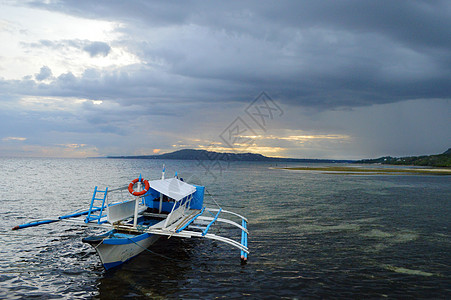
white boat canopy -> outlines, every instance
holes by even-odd
[[[155,190],[177,201],[179,201],[185,197],[192,194],[196,192],[196,187],[187,183],[183,182],[176,178],[168,178],[170,179],[155,180],[149,181],[150,187]]]

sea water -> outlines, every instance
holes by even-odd
[[[83,299],[87,298],[120,299],[128,297],[143,298],[263,298],[451,298],[451,176],[395,175],[354,175],[324,174],[320,172],[292,171],[276,168],[297,165],[272,163],[175,161],[118,159],[59,159],[1,158],[0,166],[0,298]],[[52,218],[88,207],[95,186],[112,188],[126,185],[140,174],[147,179],[160,178],[163,162],[166,166],[166,178],[174,176],[175,171],[188,182],[207,185],[206,201],[211,206],[218,204],[249,218],[249,263],[240,266],[240,251],[218,242],[201,239],[161,239],[147,251],[117,269],[105,272],[93,248],[81,242],[82,238],[99,230],[60,222],[14,231],[9,230],[16,225],[39,219]],[[218,233],[235,234],[232,228],[226,227]]]

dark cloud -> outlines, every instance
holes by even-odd
[[[57,50],[64,53],[75,49],[92,57],[106,57],[123,50],[136,56],[136,63],[122,66],[95,69],[92,65],[79,67],[85,68],[83,73],[68,72],[54,77],[50,68],[43,66],[38,74],[18,80],[0,80],[1,96],[20,95],[61,97],[100,100],[107,104],[100,107],[87,101],[77,113],[84,122],[104,133],[124,136],[128,134],[124,119],[140,120],[147,124],[156,124],[155,120],[169,127],[189,125],[193,132],[202,132],[201,116],[210,112],[205,122],[211,125],[219,120],[226,122],[232,121],[221,113],[229,107],[243,107],[262,91],[267,91],[271,96],[296,112],[302,109],[319,114],[347,109],[351,111],[363,107],[369,109],[391,103],[396,106],[417,99],[423,104],[414,106],[420,110],[426,102],[441,101],[445,106],[451,95],[451,1],[428,1],[415,0],[409,1],[260,1],[186,1],[175,4],[164,1],[87,1],[63,0],[58,1],[35,1],[28,5],[79,17],[115,22],[115,40],[109,43],[85,39],[40,40],[22,46]],[[304,123],[293,116],[290,127],[331,129],[339,122],[347,123],[339,118],[327,125],[309,120]],[[396,116],[391,115],[390,125],[405,128],[396,124]],[[365,121],[363,117],[354,124],[344,126],[348,129]],[[414,121],[410,118],[402,118],[407,125]],[[390,141],[403,140],[392,134]],[[385,133],[381,129],[377,141],[381,140]],[[379,117],[383,113],[376,110]]]
[[[61,1],[56,4],[38,4],[50,10],[59,10],[75,15],[120,22],[124,25],[120,30],[125,34],[121,44],[154,68],[141,67],[134,72],[126,69],[127,76],[120,78],[104,78],[114,84],[136,82],[133,86],[145,93],[152,91],[147,87],[159,85],[158,90],[179,90],[183,94],[197,95],[204,92],[207,98],[244,98],[248,95],[263,90],[268,90],[288,103],[325,109],[337,107],[348,107],[401,101],[419,98],[447,98],[451,93],[451,6],[450,1],[414,1],[404,2],[382,1],[283,1],[279,2],[257,1],[246,1],[240,4],[218,1],[207,2],[191,1],[176,5],[158,1],[147,2],[137,1],[124,3],[107,1],[103,4],[77,1]],[[93,43],[88,45],[91,55],[108,54],[108,45]],[[159,36],[149,35],[144,27],[150,32],[164,28]],[[155,71],[168,80],[155,77]],[[140,92],[134,92],[141,99]]]
[[[52,76],[52,72],[50,68],[46,66],[42,66],[44,67],[41,67],[40,72],[36,74],[35,75],[36,80],[40,81],[51,78]]]
[[[91,57],[94,57],[99,55],[102,56],[106,57],[110,52],[111,51],[111,47],[106,43],[102,42],[93,42],[83,47],[83,49],[90,54]]]
[[[134,87],[144,93],[150,92],[149,85],[159,90],[173,89],[184,90],[183,94],[199,95],[199,88],[207,89],[208,97],[231,98],[267,90],[275,94],[288,103],[325,108],[368,105],[428,97],[433,98],[447,98],[451,93],[451,6],[450,1],[281,1],[277,2],[259,1],[245,1],[239,4],[219,1],[208,2],[190,1],[175,5],[162,1],[135,1],[124,3],[117,1],[101,3],[69,1],[54,3],[33,3],[39,7],[80,16],[122,22],[121,30],[124,35],[122,44],[151,66],[157,62],[159,69],[140,67],[133,73],[130,69],[121,73],[127,76],[113,78],[116,74],[104,77],[106,83],[117,84],[135,82]],[[100,42],[74,41],[61,41],[52,46],[80,47],[92,55],[108,55],[111,46]],[[160,33],[168,35],[155,37],[146,33],[146,27],[149,31],[168,28]],[[41,45],[52,44],[47,41],[41,41]],[[136,96],[141,99],[140,91],[135,91]]]

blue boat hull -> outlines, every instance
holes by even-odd
[[[83,241],[92,245],[98,253],[103,265],[106,270],[116,267],[136,256],[157,241],[160,236],[146,233],[135,235],[124,233],[120,233],[114,230],[102,235],[85,238]]]

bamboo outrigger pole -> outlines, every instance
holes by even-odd
[[[89,210],[87,210],[82,212],[61,216],[57,219],[43,220],[39,221],[35,221],[28,223],[20,225],[18,225],[12,228],[12,230],[16,230],[25,228],[30,227],[38,226],[40,225],[52,223],[60,221],[66,219],[76,217],[78,217],[89,213]],[[91,213],[92,212],[100,210],[102,208],[98,208],[96,209],[92,209]]]

